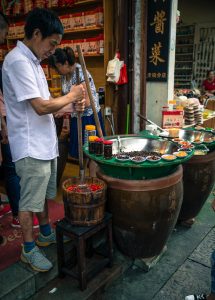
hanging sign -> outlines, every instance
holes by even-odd
[[[168,61],[170,38],[170,28],[171,10],[171,6],[172,0],[149,0],[148,3],[147,41],[147,75],[146,77],[147,81],[167,81],[168,73]]]

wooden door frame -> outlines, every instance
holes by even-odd
[[[128,84],[124,85],[118,87],[117,95],[118,101],[118,106],[117,127],[119,133],[124,133],[125,126],[126,122],[126,113],[127,103],[131,104],[130,105],[130,124],[129,133],[134,133],[134,121],[136,117],[133,112],[135,99],[134,98],[134,67],[133,63],[134,47],[135,14],[136,0],[117,0],[117,8],[115,12],[115,21],[117,24],[116,44],[120,51],[122,60],[124,60],[127,66],[128,76]],[[141,38],[140,69],[140,79],[139,79],[141,83],[140,88],[140,113],[146,116],[146,68],[147,46],[147,0],[143,0],[145,1],[141,1],[141,33],[140,40]],[[145,129],[145,123],[140,119],[140,130]]]

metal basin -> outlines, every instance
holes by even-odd
[[[121,152],[143,151],[150,152],[157,152],[161,154],[172,153],[178,149],[177,145],[167,140],[150,139],[146,138],[142,138],[134,136],[134,137],[130,136],[132,137],[125,136],[127,137],[120,136],[115,137],[117,138],[112,138],[111,141],[113,141],[113,154],[117,154]]]
[[[207,140],[208,138],[212,138],[214,135],[212,133],[208,132],[195,131],[189,130],[180,130],[179,133],[179,138],[192,142],[196,140],[200,140],[202,143],[206,137]]]

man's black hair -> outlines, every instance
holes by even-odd
[[[52,35],[53,34],[59,34],[63,35],[64,31],[63,26],[60,20],[55,12],[51,10],[42,8],[35,8],[28,14],[24,30],[25,30],[25,35],[27,39],[31,39],[35,30],[35,29],[39,29],[42,35],[43,39]]]
[[[58,48],[56,49],[54,54],[50,56],[48,60],[51,67],[56,68],[56,63],[59,63],[63,65],[66,63],[66,60],[72,67],[75,63],[75,55],[73,49],[69,47],[62,48],[64,49]]]
[[[8,28],[9,22],[6,16],[0,11],[0,29],[5,29],[7,26]]]

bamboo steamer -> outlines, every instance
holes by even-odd
[[[72,177],[63,182],[62,186],[63,192],[63,198],[65,213],[65,217],[71,224],[81,226],[90,226],[95,225],[103,221],[105,211],[106,193],[106,186],[105,182],[97,178],[87,177],[85,179],[85,184],[97,184],[102,186],[101,190],[95,191],[86,191],[84,188],[82,192],[68,191],[67,189],[68,187],[75,184],[80,185],[80,178],[76,177]]]

